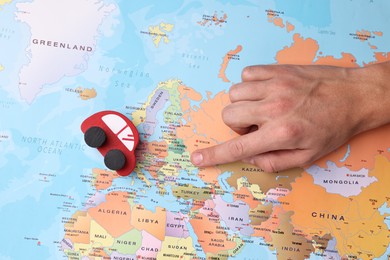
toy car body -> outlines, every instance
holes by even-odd
[[[131,121],[127,117],[120,113],[113,111],[103,111],[92,115],[82,122],[81,129],[85,136],[88,130],[92,128],[99,128],[105,133],[105,138],[102,142],[102,144],[98,143],[98,147],[89,145],[92,147],[96,147],[101,154],[105,157],[105,165],[112,170],[116,170],[119,175],[126,176],[130,174],[134,169],[136,164],[135,153],[135,149],[138,145],[139,139],[138,131]],[[107,156],[113,151],[119,153],[121,158],[125,158],[124,162],[121,164],[120,169],[109,167],[110,163],[106,161],[114,159]]]

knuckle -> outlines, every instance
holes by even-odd
[[[292,76],[284,74],[285,75],[281,76],[277,79],[275,79],[274,84],[279,92],[283,91],[287,91],[287,90],[291,89],[294,84],[294,80],[293,80]]]
[[[233,85],[229,90],[229,97],[231,102],[236,102],[234,101],[238,99],[237,98],[239,95],[239,90],[237,85]]]
[[[233,141],[229,143],[228,144],[228,148],[230,153],[233,158],[238,160],[239,159],[243,158],[244,152],[244,147],[243,143],[239,140],[235,140],[237,141]]]
[[[222,119],[225,124],[230,125],[233,123],[235,117],[234,114],[234,109],[230,106],[224,107],[221,113]]]
[[[273,173],[278,171],[278,169],[273,161],[269,159],[266,159],[261,161],[257,161],[256,160],[255,165],[260,168],[264,171],[269,173]]]
[[[302,134],[303,130],[302,129],[299,125],[293,124],[285,124],[280,126],[279,126],[278,130],[279,138],[281,138],[283,140],[295,140],[300,138]]]
[[[216,154],[215,149],[204,149],[203,152],[203,160],[205,164],[206,162],[206,164],[211,162],[215,162],[216,158]]]

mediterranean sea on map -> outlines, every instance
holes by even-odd
[[[194,150],[222,143],[237,136],[222,121],[221,110],[230,103],[228,91],[232,85],[241,82],[241,70],[249,65],[272,64],[330,65],[356,68],[390,60],[390,2],[383,0],[295,0],[192,1],[56,0],[0,0],[0,232],[0,259],[113,259],[117,260],[156,259],[388,259],[390,255],[390,126],[386,125],[357,136],[335,151],[307,167],[272,173],[241,162],[198,169],[190,161],[190,155]],[[129,176],[122,177],[107,168],[100,153],[86,145],[79,125],[92,114],[105,110],[119,111],[133,122],[139,133],[140,142],[136,150],[137,165]]]

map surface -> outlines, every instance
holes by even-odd
[[[250,165],[239,163],[199,169],[192,165],[189,159],[191,151],[226,141],[236,136],[222,121],[220,112],[229,102],[227,91],[232,84],[240,82],[241,71],[246,66],[256,64],[309,64],[360,67],[390,59],[390,2],[383,0],[361,0],[339,1],[334,0],[191,1],[32,0],[27,1],[0,0],[0,232],[0,259],[343,259],[388,259],[390,254],[390,191],[390,125],[358,136],[334,152],[307,168],[275,173],[266,173]],[[80,127],[83,120],[92,114],[103,110],[114,110],[124,114],[133,121],[140,133],[141,142],[137,150],[138,165],[129,177],[121,177],[105,168],[101,154],[85,145]]]

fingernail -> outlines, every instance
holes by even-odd
[[[192,160],[193,164],[198,165],[200,165],[202,163],[203,159],[203,155],[201,153],[195,152],[197,153],[193,153],[192,156]]]

